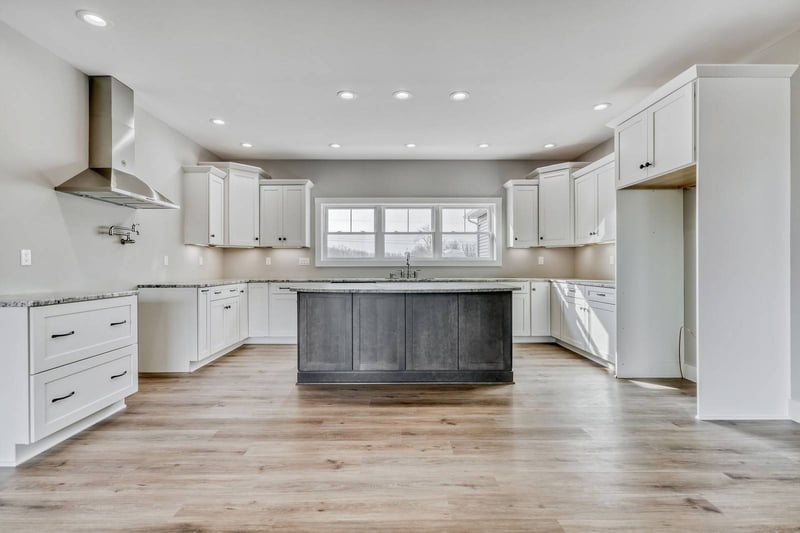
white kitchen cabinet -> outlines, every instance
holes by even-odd
[[[512,299],[512,335],[516,337],[525,337],[530,336],[530,286],[528,282],[522,282],[518,283],[508,283],[513,286]]]
[[[296,338],[297,334],[297,293],[291,290],[291,285],[278,283],[270,283],[269,306],[269,336],[281,338]]]
[[[538,197],[539,217],[538,225],[539,241],[540,246],[574,246],[574,190],[573,177],[575,172],[587,163],[572,162],[552,165],[534,170],[529,176],[538,179],[539,183]]]
[[[569,292],[564,301],[564,312],[562,326],[562,339],[569,344],[583,350],[588,350],[589,347],[587,343],[589,336],[588,331],[589,325],[588,321],[589,319],[587,303],[582,297],[569,296]]]
[[[694,164],[695,160],[695,83],[689,83],[669,94],[615,127],[615,150],[617,165],[616,178],[617,188],[622,188],[653,179]]]
[[[224,246],[237,247],[254,247],[259,245],[260,224],[259,219],[259,179],[269,177],[261,168],[237,163],[225,162],[201,162],[201,166],[207,165],[216,167],[225,173]]]
[[[266,337],[269,335],[269,283],[248,283],[248,309],[249,337],[253,338]]]
[[[139,322],[142,333],[139,354],[139,371],[144,372],[192,372],[238,347],[248,335],[248,297],[246,284],[228,284],[206,287],[143,287],[139,289]]]
[[[616,353],[616,306],[612,305],[593,302],[589,302],[589,321],[590,343],[590,352],[612,363],[615,363]]]
[[[530,336],[551,336],[550,296],[550,282],[546,281],[530,281]]]
[[[183,166],[184,197],[183,204],[184,234],[184,244],[188,244],[208,246],[219,246],[224,244],[225,190],[226,172],[212,166],[205,165],[201,166]]]
[[[575,244],[588,244],[614,241],[616,233],[616,189],[614,185],[614,155],[612,154],[575,172],[574,192],[575,196]]]
[[[562,338],[562,326],[564,309],[563,294],[558,283],[552,281],[550,288],[550,335],[557,339]]]
[[[308,180],[263,180],[260,187],[260,246],[279,247],[310,247],[310,206],[312,182]]]
[[[539,202],[539,195],[538,180],[531,179],[523,180],[510,180],[504,184],[506,192],[507,248],[526,248],[539,246],[538,227],[539,212],[538,208]]]
[[[138,321],[137,297],[132,295],[50,305],[37,305],[17,307],[0,307],[0,337],[2,344],[0,351],[0,406],[0,467],[16,466],[124,408],[125,398],[138,390]]]

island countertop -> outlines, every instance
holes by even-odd
[[[351,283],[343,282],[321,283],[305,286],[294,286],[289,289],[295,292],[322,293],[447,293],[510,292],[514,288],[508,284],[485,282],[432,282],[416,281],[414,282],[360,282]]]

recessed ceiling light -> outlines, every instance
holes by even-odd
[[[449,94],[449,96],[452,101],[463,101],[469,98],[470,94],[466,91],[455,91]]]
[[[224,120],[220,118],[211,118],[210,121],[212,124],[217,125],[224,125],[226,124],[225,120]]]
[[[598,111],[602,111],[607,109],[611,107],[611,103],[604,102],[602,103],[598,103],[593,106],[593,110]]]
[[[84,10],[80,10],[76,12],[76,16],[81,20],[93,26],[100,27],[105,27],[109,25],[108,21],[101,16],[95,13],[88,11]]]
[[[342,90],[337,93],[337,94],[341,99],[346,100],[351,100],[356,99],[357,95],[354,91],[348,90]]]
[[[415,148],[417,145],[414,143],[406,143],[405,146],[407,148]]]
[[[482,143],[477,146],[480,148],[488,148],[489,146],[489,144],[487,143]]]
[[[408,91],[404,90],[398,90],[393,93],[393,97],[398,100],[407,100],[411,98],[412,97],[412,93]]]
[[[341,144],[337,143],[331,143],[330,142],[329,147],[332,148],[336,149],[341,148]]]
[[[554,143],[548,143],[543,146],[546,149],[551,149],[556,147],[557,145]]]
[[[254,145],[248,142],[242,142],[240,145],[244,148],[252,148],[253,146]]]

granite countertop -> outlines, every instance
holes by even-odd
[[[138,285],[139,289],[152,288],[204,288],[224,285],[244,283],[275,283],[298,284],[302,283],[327,284],[331,283],[340,284],[344,283],[355,284],[378,283],[439,283],[446,282],[451,283],[455,282],[466,283],[492,283],[538,281],[545,281],[568,282],[614,289],[616,282],[607,280],[588,280],[544,278],[431,278],[405,279],[369,278],[331,278],[309,279],[242,279],[236,278],[234,279],[225,279],[179,282],[174,281],[143,284]]]
[[[407,282],[403,283],[388,282],[365,283],[318,283],[305,287],[295,287],[291,289],[296,292],[327,293],[445,293],[494,292],[511,292],[513,287],[501,283],[481,282],[452,282],[448,283],[430,282]]]
[[[121,290],[116,291],[90,291],[50,292],[33,293],[10,295],[0,295],[0,307],[35,307],[60,304],[94,300],[137,295],[137,290]]]

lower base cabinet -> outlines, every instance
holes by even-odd
[[[16,466],[125,407],[124,399],[138,391],[138,356],[137,299],[135,295],[35,307],[0,307],[0,369],[0,404],[5,407],[0,412],[0,466]]]
[[[570,283],[554,282],[551,288],[551,301],[550,310],[552,336],[570,346],[587,353],[593,357],[616,365],[616,293],[615,289]]]

